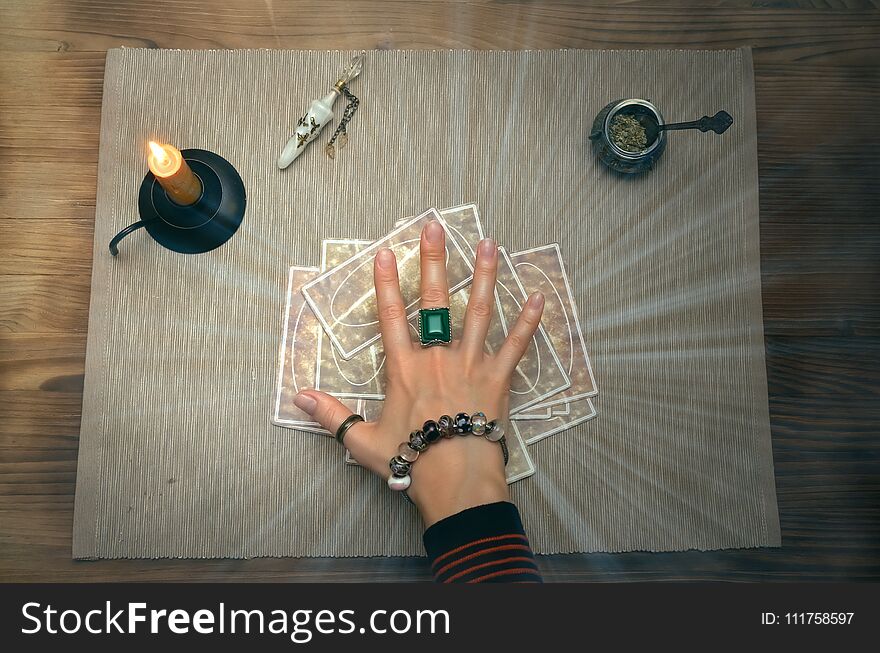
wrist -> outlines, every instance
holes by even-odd
[[[437,496],[422,497],[417,493],[415,497],[410,491],[410,497],[420,512],[425,528],[427,528],[444,519],[468,509],[483,505],[504,501],[509,503],[510,499],[507,483],[503,479],[501,484],[489,482],[478,483],[474,486],[458,492],[448,493],[441,493]]]
[[[467,441],[446,441],[446,446],[433,451],[422,459],[412,472],[412,484],[408,492],[410,498],[419,511],[426,527],[454,514],[479,505],[510,500],[501,448],[498,444],[475,438]],[[470,450],[465,453],[462,448]]]

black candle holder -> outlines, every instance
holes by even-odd
[[[246,194],[243,182],[236,169],[227,160],[215,153],[199,149],[186,149],[181,151],[181,155],[202,183],[202,194],[196,202],[187,206],[178,204],[171,200],[152,173],[148,171],[139,190],[138,206],[141,219],[122,230],[110,241],[109,248],[111,255],[117,256],[119,242],[133,231],[143,228],[160,244],[170,250],[186,254],[196,254],[210,251],[222,245],[234,235],[243,220],[246,206]]]

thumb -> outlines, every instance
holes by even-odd
[[[307,413],[333,436],[343,421],[353,414],[352,411],[335,398],[323,392],[315,390],[302,390],[295,396],[294,402],[297,407]],[[384,454],[369,432],[374,423],[359,422],[352,425],[346,433],[343,444],[351,453],[360,465],[381,476],[387,475],[389,455]]]
[[[302,390],[294,397],[294,404],[308,414],[333,436],[343,421],[352,415],[352,411],[335,398],[323,392],[314,390]]]

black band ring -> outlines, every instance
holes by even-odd
[[[365,421],[361,415],[357,414],[352,414],[342,422],[342,423],[338,428],[335,434],[335,439],[342,445],[347,432],[354,424]]]

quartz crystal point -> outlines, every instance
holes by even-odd
[[[365,53],[363,52],[353,58],[347,68],[343,70],[338,79],[329,92],[323,98],[314,100],[306,114],[299,120],[295,129],[283,149],[277,163],[280,170],[288,167],[305,150],[307,145],[316,139],[325,126],[333,119],[333,105],[341,93],[341,88],[357,77],[362,71]],[[344,147],[341,142],[339,148]]]

